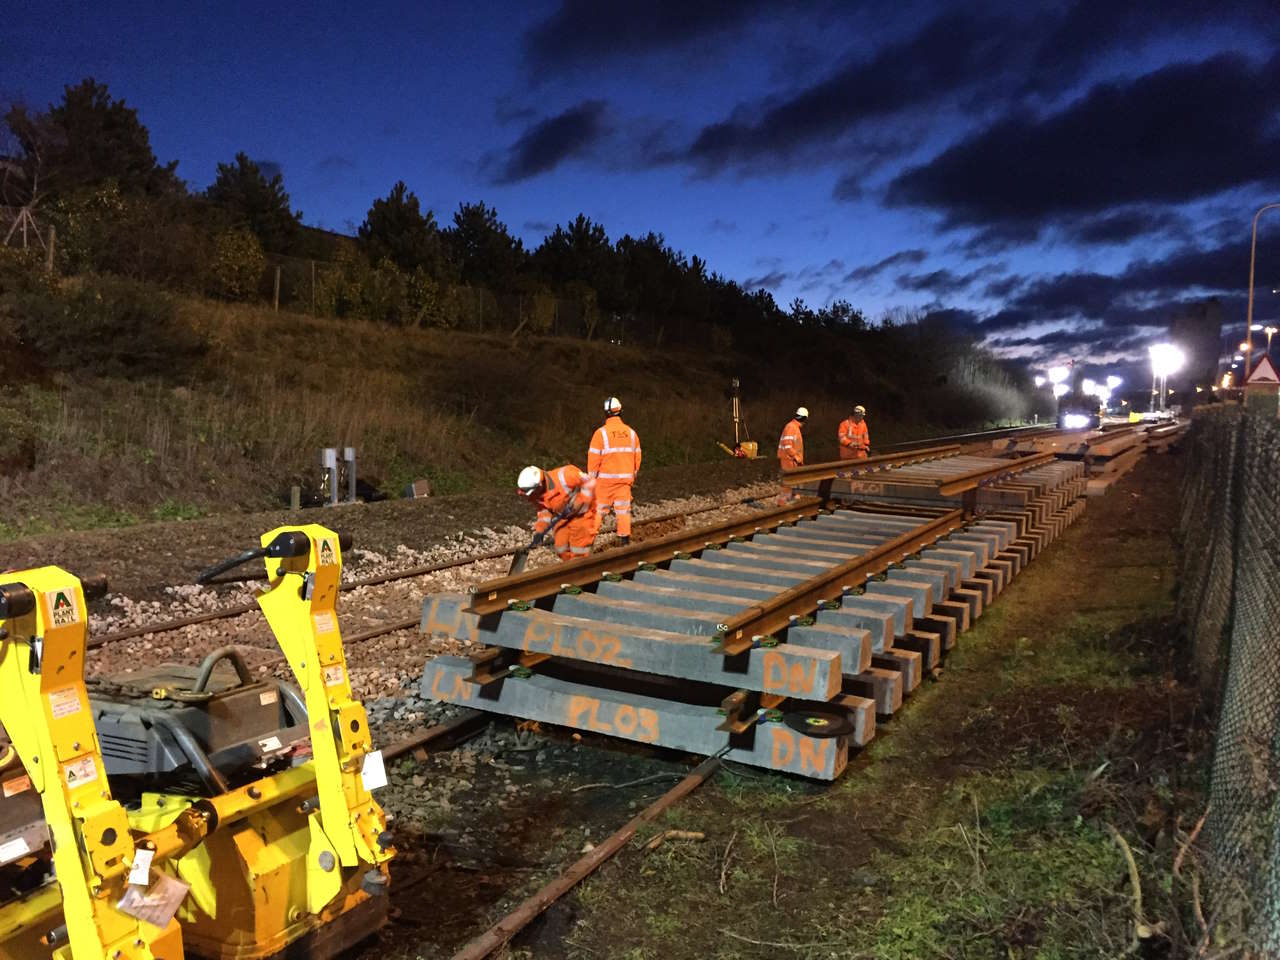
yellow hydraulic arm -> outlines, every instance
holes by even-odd
[[[110,794],[84,682],[87,613],[81,581],[58,567],[46,567],[0,576],[0,717],[39,796],[52,841],[52,858],[62,900],[67,940],[52,952],[56,960],[183,960],[181,935],[175,919],[162,929],[129,916],[117,908],[136,852],[125,811]]]
[[[282,527],[262,535],[270,588],[257,599],[303,693],[310,729],[319,811],[311,819],[311,846],[307,860],[309,908],[315,913],[338,893],[340,880],[332,858],[345,867],[382,864],[394,855],[383,811],[365,787],[362,772],[365,758],[373,749],[364,705],[353,698],[336,614],[341,568],[341,547],[339,535],[321,525],[314,524],[295,527]]]

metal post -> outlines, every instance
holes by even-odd
[[[356,456],[354,447],[346,447],[344,450],[344,459],[346,464],[348,485],[348,502],[353,503],[357,501],[356,467]]]
[[[1247,333],[1246,340],[1249,350],[1246,356],[1246,367],[1244,373],[1246,380],[1250,372],[1252,349],[1252,323],[1254,296],[1256,249],[1258,222],[1260,215],[1268,209],[1280,207],[1280,203],[1272,203],[1263,206],[1256,212],[1253,220],[1247,310],[1246,329]]]
[[[49,235],[46,253],[46,271],[52,273],[54,266],[54,249],[56,234],[55,226],[51,224],[49,227]]]
[[[337,452],[336,448],[324,448],[322,452],[322,464],[327,476],[328,490],[328,502],[330,506],[338,504],[338,481]]]
[[[273,304],[273,309],[278,313],[279,305],[280,284],[281,276],[281,267],[276,265],[274,273]]]

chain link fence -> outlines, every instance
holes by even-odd
[[[1210,780],[1210,808],[1202,836],[1216,884],[1213,908],[1222,921],[1241,925],[1266,956],[1280,956],[1280,718],[1280,421],[1233,405],[1197,411],[1186,439],[1180,522],[1181,556],[1179,614],[1188,631],[1198,680],[1219,706]]]

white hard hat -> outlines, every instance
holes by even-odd
[[[523,495],[529,495],[543,483],[543,472],[537,466],[529,466],[522,469],[517,479],[517,485],[519,492]]]
[[[809,415],[807,408],[803,406],[796,408],[795,417],[803,419],[807,419]]]
[[[607,414],[620,412],[622,409],[621,401],[616,397],[609,397],[604,403],[604,412]]]
[[[863,405],[855,405],[853,412],[865,415],[866,413],[866,409]]]

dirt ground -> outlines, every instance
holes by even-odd
[[[1029,566],[961,640],[937,680],[926,683],[853,761],[840,782],[827,786],[733,765],[685,801],[516,939],[507,955],[522,958],[751,958],[761,957],[992,958],[1192,955],[1200,933],[1189,905],[1194,848],[1174,878],[1172,862],[1203,806],[1198,777],[1207,740],[1192,690],[1178,678],[1177,634],[1172,624],[1175,461],[1152,455],[1102,498],[1090,500],[1085,516]],[[401,840],[394,899],[400,918],[359,957],[420,958],[447,956],[668,786],[670,780],[617,788],[601,786],[686,770],[693,759],[499,724],[461,749],[398,765],[384,797]],[[1141,879],[1143,940],[1138,942],[1128,864],[1111,830],[1126,840]],[[643,838],[672,827],[703,834],[704,840],[668,840],[652,853],[641,850]]]

